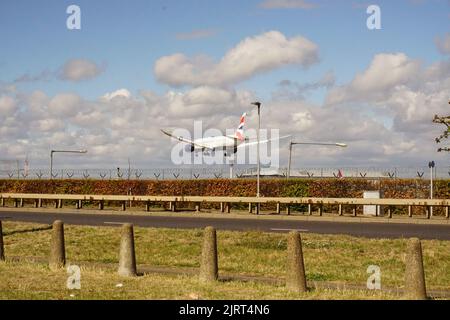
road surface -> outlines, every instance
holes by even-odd
[[[213,226],[219,230],[233,230],[244,231],[255,230],[267,232],[287,232],[291,230],[298,230],[302,232],[324,234],[340,234],[372,238],[402,238],[417,237],[421,239],[429,239],[450,240],[450,225],[401,223],[355,222],[311,221],[306,221],[295,219],[267,219],[218,217],[192,217],[144,215],[108,214],[53,212],[27,212],[18,210],[0,211],[0,219],[6,221],[18,221],[50,224],[55,220],[62,220],[65,224],[97,226],[117,226],[123,223],[130,223],[140,227],[171,228],[187,229],[196,228],[203,228],[207,226]]]

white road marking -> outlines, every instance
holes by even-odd
[[[276,231],[292,231],[307,232],[310,230],[306,229],[290,229],[276,228],[272,228],[269,230]]]

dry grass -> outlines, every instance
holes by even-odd
[[[186,294],[197,292],[203,298],[231,299],[246,298],[315,298],[391,298],[384,293],[316,290],[304,296],[291,295],[282,288],[264,284],[233,282],[220,283],[212,287],[197,283],[196,277],[157,275],[148,275],[131,280],[127,295],[114,287],[119,278],[115,274],[115,265],[118,261],[118,252],[120,236],[118,227],[65,226],[67,261],[113,263],[111,271],[86,269],[83,273],[87,290],[77,298],[137,298],[186,298]],[[367,280],[367,267],[372,264],[380,266],[382,287],[402,288],[404,278],[404,256],[406,241],[402,239],[370,239],[345,236],[306,234],[302,235],[306,270],[308,280],[345,282],[364,286]],[[285,271],[286,235],[274,233],[218,231],[220,272],[242,275],[256,275],[283,279]],[[136,228],[135,232],[137,264],[173,267],[199,267],[203,230]],[[24,264],[12,265],[7,263],[0,266],[0,298],[34,297],[28,289],[34,292],[42,291],[45,298],[67,298],[64,282],[67,277],[64,271],[59,275],[52,273],[44,267]],[[19,233],[18,230],[33,230],[40,226],[35,224],[4,222],[3,229],[6,234],[4,238],[6,256],[25,256],[48,257],[51,230]],[[424,240],[423,245],[425,270],[428,289],[450,289],[450,241]],[[33,275],[25,275],[21,268],[29,269]],[[22,288],[16,283],[28,283],[29,288]],[[46,281],[60,276],[57,281]],[[54,288],[58,282],[63,288]],[[30,284],[33,279],[37,279],[35,283]]]

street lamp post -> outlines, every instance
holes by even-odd
[[[256,106],[258,111],[258,121],[257,140],[257,197],[260,197],[260,123],[261,125],[260,116],[260,109],[261,103],[259,102],[253,102],[251,104]]]
[[[87,150],[51,150],[50,157],[50,179],[53,179],[53,154],[56,153],[75,153],[82,154],[87,153]]]
[[[290,176],[291,165],[292,155],[292,146],[295,145],[310,145],[329,146],[346,147],[348,146],[344,143],[327,143],[307,142],[296,142],[291,140],[289,146],[289,156],[288,167],[287,178],[291,177]]]
[[[428,163],[430,170],[430,199],[433,199],[433,170],[435,167],[435,163],[436,162],[432,161]],[[433,208],[434,207],[430,206],[430,216],[433,216]]]

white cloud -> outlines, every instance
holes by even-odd
[[[442,38],[440,37],[436,37],[435,39],[435,43],[440,53],[444,54],[445,55],[449,55],[450,53],[450,33],[446,33]]]
[[[11,115],[16,111],[17,105],[17,104],[14,98],[11,97],[6,95],[2,95],[1,97],[0,95],[0,114],[3,118],[4,117]]]
[[[197,86],[206,85],[219,86],[236,83],[250,78],[257,74],[269,71],[287,65],[300,65],[306,67],[318,62],[318,46],[306,38],[299,36],[288,39],[281,33],[277,31],[271,31],[263,34],[245,39],[226,53],[218,63],[214,63],[211,58],[200,56],[190,58],[180,53],[162,57],[155,62],[154,73],[159,81],[176,86],[186,85]]]
[[[75,94],[69,93],[63,93],[57,95],[51,99],[48,105],[48,109],[51,114],[64,117],[69,117],[75,115],[78,111],[80,107],[81,102],[81,98]]]
[[[110,93],[106,93],[102,98],[107,100],[111,100],[114,98],[118,97],[129,98],[131,97],[131,92],[126,89],[122,88]]]
[[[97,65],[96,63],[86,59],[71,59],[65,63],[62,67],[60,76],[63,80],[74,81],[76,82],[86,80],[92,79],[96,77],[103,72],[103,68]]]
[[[387,53],[376,54],[369,67],[363,72],[356,75],[350,84],[335,88],[330,91],[326,99],[328,104],[334,104],[352,100],[366,100],[375,96],[383,96],[397,85],[401,85],[413,82],[417,82],[421,65],[420,61],[411,59],[403,53],[397,53],[393,54]]]
[[[307,0],[265,0],[259,5],[262,7],[266,9],[310,9],[318,7],[316,6],[318,5],[305,1]]]

